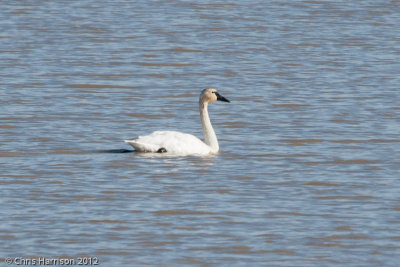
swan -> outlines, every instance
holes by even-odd
[[[231,102],[230,101],[218,93],[217,89],[211,88],[207,88],[201,91],[199,99],[199,105],[201,121],[204,138],[204,142],[195,136],[193,135],[175,131],[156,131],[146,136],[140,136],[136,138],[124,141],[133,147],[138,152],[163,153],[178,155],[202,155],[215,154],[219,151],[219,147],[217,137],[211,123],[208,111],[208,104],[215,101]]]

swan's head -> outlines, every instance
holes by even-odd
[[[230,101],[221,95],[220,95],[216,89],[212,88],[208,88],[203,90],[200,96],[200,101],[202,102],[206,102],[208,103],[216,101],[230,102]]]

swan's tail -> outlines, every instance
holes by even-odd
[[[125,142],[126,143],[132,146],[138,152],[158,152],[159,148],[159,146],[152,144],[145,143],[137,141],[139,140],[137,139],[134,139],[130,140],[124,140]]]

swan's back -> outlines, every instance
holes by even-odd
[[[146,136],[140,136],[137,138],[130,140],[126,140],[124,141],[134,147],[136,151],[141,152],[167,152],[171,154],[182,155],[206,155],[212,153],[211,148],[198,138],[190,134],[183,133],[175,131],[156,131],[151,134]],[[166,151],[160,151],[160,149],[164,149]]]

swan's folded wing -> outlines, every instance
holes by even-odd
[[[145,143],[140,141],[137,140],[139,139],[133,139],[131,140],[125,140],[125,142],[133,147],[134,147],[137,152],[157,152],[160,147],[154,144]]]

